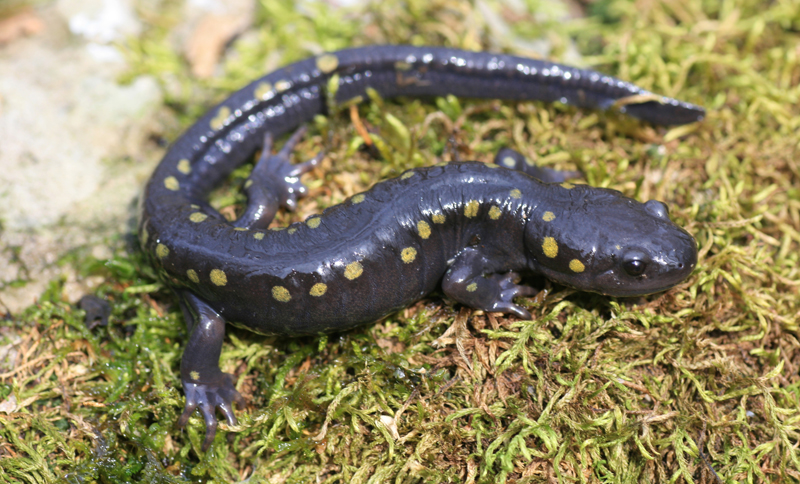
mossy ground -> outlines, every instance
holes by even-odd
[[[630,302],[558,288],[527,303],[536,321],[524,322],[462,309],[435,295],[382,321],[348,333],[319,338],[275,339],[231,329],[223,350],[222,368],[239,376],[238,387],[248,401],[235,432],[220,432],[209,453],[199,452],[204,424],[197,415],[183,432],[172,427],[183,407],[178,362],[186,333],[174,296],[157,282],[124,233],[116,243],[120,255],[108,261],[74,258],[86,273],[107,275],[107,283],[96,292],[113,303],[112,324],[90,331],[82,324],[83,313],[63,302],[58,280],[35,307],[2,322],[1,333],[16,354],[17,365],[0,373],[0,402],[13,411],[0,415],[0,482],[230,482],[250,477],[250,482],[800,482],[800,346],[799,337],[800,175],[798,130],[800,126],[800,3],[792,1],[601,0],[583,4],[587,17],[562,22],[540,14],[549,4],[532,0],[519,2],[522,11],[489,0],[477,6],[454,0],[412,0],[333,10],[320,3],[261,0],[255,26],[229,49],[219,75],[208,81],[195,80],[168,37],[180,10],[173,2],[139,13],[151,23],[142,37],[126,44],[134,76],[145,72],[161,79],[166,91],[164,138],[173,139],[215,101],[270,69],[323,50],[378,43],[410,43],[523,52],[529,41],[546,36],[553,46],[552,58],[564,59],[573,40],[586,64],[665,94],[706,106],[709,116],[700,124],[665,131],[619,116],[554,105],[456,99],[375,101],[359,106],[358,113],[371,132],[377,149],[365,150],[348,109],[316,121],[299,151],[300,158],[325,148],[327,159],[310,177],[311,195],[296,214],[281,214],[279,223],[301,219],[404,169],[458,157],[488,161],[499,147],[509,145],[545,165],[582,170],[589,184],[615,188],[640,200],[655,198],[668,202],[672,218],[695,235],[701,248],[698,268],[686,282],[664,294]],[[214,203],[232,216],[240,206],[244,168],[215,196]],[[511,27],[506,32],[493,26],[485,5]]]

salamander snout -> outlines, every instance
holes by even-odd
[[[682,282],[691,274],[697,263],[697,243],[689,233],[670,220],[668,206],[654,199],[643,203],[627,197],[617,191],[578,185],[567,189],[568,208],[557,212],[540,209],[542,215],[535,214],[526,228],[525,245],[532,261],[532,270],[543,274],[553,281],[582,290],[620,297],[645,295],[664,291]]]
[[[632,296],[649,294],[665,290],[685,280],[693,271],[697,263],[697,245],[695,239],[683,229],[671,223],[667,216],[663,223],[652,227],[648,237],[639,236],[631,239],[632,243],[617,250],[611,249],[610,257],[606,259],[609,264],[608,269],[599,275],[595,282],[598,291],[615,296]],[[658,215],[653,216],[661,219]]]

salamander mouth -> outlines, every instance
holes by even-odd
[[[639,276],[633,277],[628,275],[618,266],[613,267],[601,273],[592,280],[592,288],[587,290],[614,297],[632,297],[650,295],[668,290],[684,281],[694,270],[696,263],[696,259],[690,259],[689,262],[676,261],[661,266],[659,270],[648,271]]]
[[[605,291],[603,294],[614,297],[634,297],[645,296],[666,291],[670,289],[682,281],[677,281],[673,283],[650,287],[646,288],[638,287],[620,288],[620,290]]]

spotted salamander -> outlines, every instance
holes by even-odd
[[[216,408],[234,425],[233,403],[243,402],[230,375],[222,372],[218,365],[226,322],[264,334],[309,335],[344,330],[379,319],[440,288],[446,296],[467,306],[530,318],[529,312],[512,299],[534,294],[532,288],[519,284],[519,274],[534,273],[574,288],[616,296],[642,295],[665,290],[686,278],[696,265],[696,240],[670,221],[666,206],[659,201],[638,202],[612,190],[539,181],[564,181],[565,174],[532,167],[514,151],[499,153],[496,163],[458,162],[410,170],[298,224],[267,229],[280,206],[292,209],[305,190],[298,177],[318,163],[318,158],[292,166],[288,156],[302,133],[298,131],[275,156],[271,141],[326,111],[326,93],[335,91],[336,103],[361,98],[370,87],[383,96],[453,96],[554,101],[602,110],[617,105],[622,112],[654,124],[671,125],[699,121],[705,112],[698,106],[650,93],[630,83],[589,70],[515,56],[432,47],[372,46],[324,54],[286,66],[244,87],[206,114],[172,145],[145,188],[138,227],[141,244],[162,277],[177,293],[191,334],[180,367],[187,402],[179,426],[199,407],[207,425],[203,447],[208,448],[217,430]],[[262,154],[244,187],[249,201],[242,216],[230,223],[205,202],[209,191],[260,148]]]

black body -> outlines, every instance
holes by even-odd
[[[605,109],[633,95],[655,100],[623,106],[626,113],[657,124],[681,124],[700,120],[705,112],[698,106],[654,95],[629,83],[591,71],[512,56],[429,47],[375,46],[341,51],[302,61],[274,72],[238,91],[192,126],[169,150],[146,188],[139,227],[142,246],[181,298],[192,334],[181,367],[188,402],[181,423],[200,405],[208,426],[205,445],[209,445],[216,427],[215,406],[233,423],[232,402],[241,400],[230,379],[217,368],[225,321],[265,334],[302,335],[344,330],[400,309],[441,287],[446,295],[471,307],[531,317],[527,310],[513,303],[514,296],[534,294],[531,288],[517,284],[519,273],[536,273],[578,289],[618,296],[647,294],[670,288],[690,274],[697,260],[695,239],[669,220],[666,207],[660,202],[639,203],[615,191],[570,184],[543,183],[533,176],[561,182],[559,173],[530,167],[516,152],[498,153],[497,164],[466,162],[413,170],[282,231],[266,229],[280,205],[292,208],[304,189],[297,177],[315,164],[289,165],[288,155],[299,134],[277,156],[270,155],[271,139],[297,127],[325,109],[324,89],[332,75],[338,75],[337,102],[357,98],[371,87],[385,97],[454,95],[485,98],[557,100],[583,107]],[[246,186],[249,202],[245,215],[231,224],[204,202],[208,192],[263,144],[267,145]]]

